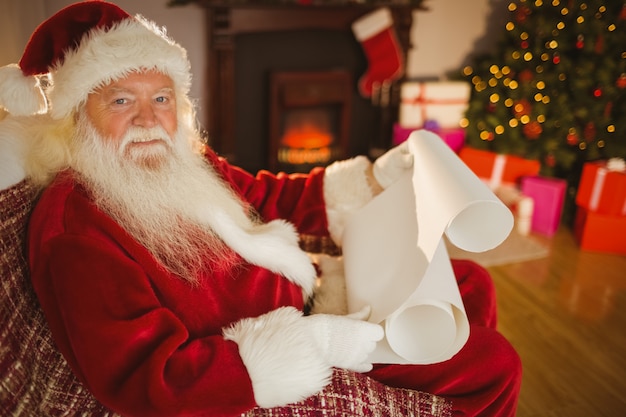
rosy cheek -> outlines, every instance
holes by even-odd
[[[108,121],[108,125],[104,128],[107,130],[107,137],[112,141],[116,143],[121,142],[122,138],[126,133],[130,124],[128,118],[120,117],[113,117]]]
[[[168,113],[161,119],[162,127],[171,135],[172,135],[176,132],[177,128],[177,118],[175,113]]]

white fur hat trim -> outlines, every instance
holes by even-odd
[[[52,118],[58,119],[69,115],[77,107],[86,100],[89,94],[97,88],[134,71],[143,70],[156,70],[170,76],[174,82],[177,94],[185,95],[189,92],[191,81],[190,66],[185,49],[166,36],[165,30],[139,16],[132,19],[123,19],[108,30],[100,28],[93,29],[80,43],[79,48],[67,52],[61,64],[51,70],[53,87],[49,93]]]

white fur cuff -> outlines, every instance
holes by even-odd
[[[313,340],[301,312],[292,307],[283,307],[256,318],[243,319],[223,331],[225,339],[235,341],[238,345],[240,355],[248,371],[253,387],[255,400],[259,406],[266,408],[280,406],[299,401],[318,392],[329,383],[332,373],[332,369],[323,358]]]
[[[372,199],[374,195],[368,182],[366,172],[372,163],[364,156],[359,156],[355,158],[336,162],[326,168],[324,180],[324,196],[326,204],[326,211],[329,227],[329,232],[334,242],[341,247],[342,236],[346,222],[350,215],[362,207]]]
[[[380,8],[356,20],[352,25],[352,29],[356,39],[361,42],[381,32],[385,29],[393,25],[393,18],[389,9],[387,8]]]

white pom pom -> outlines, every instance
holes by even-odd
[[[36,77],[30,76],[25,76],[17,64],[10,64],[0,68],[0,106],[7,110],[10,114],[18,116],[25,116],[39,113],[43,113],[47,110],[46,101],[42,90]]]

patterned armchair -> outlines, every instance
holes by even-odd
[[[55,347],[44,317],[30,283],[24,252],[24,237],[29,214],[37,194],[37,189],[26,180],[0,191],[0,271],[2,279],[0,290],[0,409],[4,415],[16,417],[45,417],[68,416],[112,417],[117,415],[98,403],[74,376],[65,360]],[[272,409],[255,409],[245,413],[242,417],[309,417],[327,415],[342,417],[372,416],[389,417],[399,416],[436,417],[451,415],[451,404],[442,398],[422,392],[389,388],[361,374],[340,370],[334,373],[331,383],[321,392],[299,403]],[[315,242],[305,238],[306,247],[320,251],[333,250],[326,242]]]

